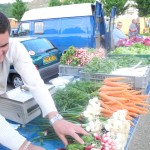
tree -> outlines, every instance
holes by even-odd
[[[136,5],[133,6],[137,8],[139,12],[139,16],[141,17],[145,16],[149,16],[150,14],[150,1],[146,0],[134,0],[136,4]]]
[[[106,16],[109,16],[112,8],[114,5],[117,9],[116,14],[117,16],[123,14],[124,14],[125,10],[128,10],[126,9],[130,6],[129,5],[125,5],[127,1],[128,0],[101,0],[102,4],[103,4],[103,8]]]
[[[50,0],[49,6],[56,6],[65,5],[72,4],[85,3],[93,3],[96,1],[94,0],[65,0],[62,2],[59,1],[61,0]]]
[[[12,7],[13,6],[9,3],[7,4],[0,4],[0,12],[2,12],[9,18],[13,18],[12,11],[11,13]]]
[[[61,0],[50,0],[49,5],[50,6],[59,6],[63,4],[59,1]]]
[[[23,17],[22,16],[27,9],[26,4],[21,0],[15,0],[17,1],[13,3],[12,6],[12,14],[14,17],[15,18],[19,21],[21,21],[19,20]]]

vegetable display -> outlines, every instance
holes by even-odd
[[[79,49],[72,46],[68,48],[62,55],[60,61],[60,63],[64,65],[79,66],[83,66],[89,62],[93,59],[93,57],[103,58],[105,57],[105,53],[104,49],[101,48],[97,49],[83,49],[81,48]]]
[[[149,60],[147,59],[137,57],[131,56],[133,57],[128,56],[125,56],[121,57],[113,57],[102,59],[94,58],[88,63],[83,67],[83,72],[94,73],[109,73],[120,68],[131,67],[135,66],[136,65],[137,65],[140,61],[142,66],[146,66],[146,65],[150,64]]]
[[[141,115],[147,115],[148,111],[150,105],[145,101],[148,97],[148,95],[142,94],[141,91],[133,89],[132,86],[128,80],[128,78],[122,77],[108,77],[110,78],[105,78],[103,82],[83,81],[76,81],[69,84],[63,89],[59,89],[56,93],[54,97],[55,103],[59,110],[59,113],[67,120],[81,126],[88,132],[89,132],[89,136],[81,136],[84,142],[83,146],[70,137],[65,137],[69,140],[69,144],[64,148],[60,148],[57,150],[120,150],[124,149],[125,145],[127,144],[127,140],[130,133],[130,127],[135,125],[133,120]],[[40,123],[39,119],[35,124],[40,126],[42,131],[39,132],[39,136],[36,140],[41,140],[39,141],[47,140],[58,139],[58,138],[52,127],[49,126],[49,119],[42,118]]]
[[[66,88],[62,89],[58,89],[55,94],[54,96],[54,100],[56,104],[57,109],[61,112],[78,106],[86,106],[88,102],[88,99],[93,98],[91,97],[97,96],[97,91],[100,86],[101,88],[101,83],[96,82],[92,82],[88,81],[89,82],[83,81],[76,81],[75,83],[71,83],[66,86]]]
[[[129,47],[119,47],[110,52],[110,54],[116,54],[114,55],[119,54],[126,54],[139,55],[144,54],[142,55],[146,54],[144,55],[149,54],[150,54],[150,46],[147,46],[143,44],[139,43],[136,43],[131,46]],[[144,40],[146,41],[150,41],[150,40]]]
[[[145,37],[147,38],[137,36],[133,36],[135,37],[131,37],[130,39],[120,39],[117,43],[117,47],[123,46],[126,47],[132,46],[134,43],[139,43],[143,44],[147,46],[150,46],[150,37]]]
[[[133,90],[131,86],[129,84],[122,82],[118,82],[119,80],[126,79],[123,77],[117,77],[113,78],[107,78],[104,80],[104,84],[99,90],[99,95],[101,99],[100,102],[103,108],[102,110],[103,110],[101,114],[104,117],[110,117],[116,111],[122,109],[126,109],[128,112],[126,118],[128,120],[133,120],[133,117],[137,117],[142,114],[147,114],[148,112],[148,108],[144,108],[143,106],[150,106],[149,104],[144,101],[144,100],[148,98],[148,95],[142,95],[140,92],[140,91]]]

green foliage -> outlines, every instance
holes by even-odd
[[[96,57],[91,60],[93,61],[91,61],[87,64],[84,66],[83,71],[89,73],[109,73],[113,70],[115,70],[117,66],[117,62],[113,60],[107,58],[103,60],[100,59]]]
[[[88,104],[88,100],[91,98],[95,97],[99,88],[101,87],[101,83],[100,82],[84,81],[77,81],[74,83],[69,83],[65,88],[57,90],[54,96],[54,100],[57,108],[58,108],[59,112],[65,111],[69,109],[71,109],[78,106],[86,106]]]
[[[14,17],[15,18],[19,21],[20,21],[20,18],[21,20],[23,14],[24,14],[25,11],[27,11],[27,8],[25,3],[21,0],[15,0],[17,1],[13,3],[12,6],[12,14]]]
[[[94,3],[96,1],[94,0],[74,0],[71,2],[75,4],[82,3]]]
[[[124,14],[125,10],[129,7],[129,5],[125,6],[125,5],[127,1],[128,0],[101,0],[102,4],[103,4],[104,12],[106,16],[109,16],[111,12],[111,10],[113,6],[117,8],[116,14],[117,16],[123,14]]]
[[[135,1],[137,5],[133,5],[138,9],[139,13],[140,18],[141,17],[145,16],[149,16],[150,14],[150,6],[149,8],[150,4],[150,1],[146,0],[133,0]]]
[[[61,0],[50,0],[49,5],[50,6],[59,6],[63,4],[59,1]]]
[[[84,136],[80,137],[83,139],[84,143],[84,145],[78,144],[80,143],[74,142],[72,143],[67,145],[66,150],[82,150],[86,149],[86,147],[91,145],[91,144],[98,144],[99,142],[99,147],[100,145],[99,141],[98,143],[96,143],[96,142],[93,136],[89,135]],[[91,149],[90,147],[89,149]]]
[[[96,1],[94,0],[65,0],[62,2],[61,2],[58,0],[52,0],[49,2],[49,6],[54,6],[67,5],[72,4],[85,3],[93,3]]]
[[[84,150],[84,145],[82,145],[78,143],[74,143],[70,144],[66,146],[66,150]]]
[[[67,60],[68,62],[70,59],[71,63],[69,63],[71,66],[76,66],[80,63],[78,59],[74,57],[75,52],[76,54],[75,47],[71,46],[62,54],[61,58],[60,63],[65,65],[68,64]]]
[[[82,137],[83,141],[88,145],[90,145],[94,140],[93,136],[89,135],[90,136],[85,135],[83,136]]]
[[[0,4],[0,12],[2,12],[9,18],[13,18],[13,16],[11,12],[12,8],[12,5],[10,4]]]

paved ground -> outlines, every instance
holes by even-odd
[[[136,126],[134,130],[134,134],[132,136],[128,145],[128,146],[127,150],[150,150],[150,112],[148,115],[144,115],[140,116],[140,117]],[[148,101],[150,104],[150,99]]]

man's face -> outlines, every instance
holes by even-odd
[[[118,29],[121,29],[122,27],[122,23],[119,23],[117,26]]]
[[[9,47],[9,34],[7,30],[5,33],[0,33],[0,63],[2,63],[3,62]]]

